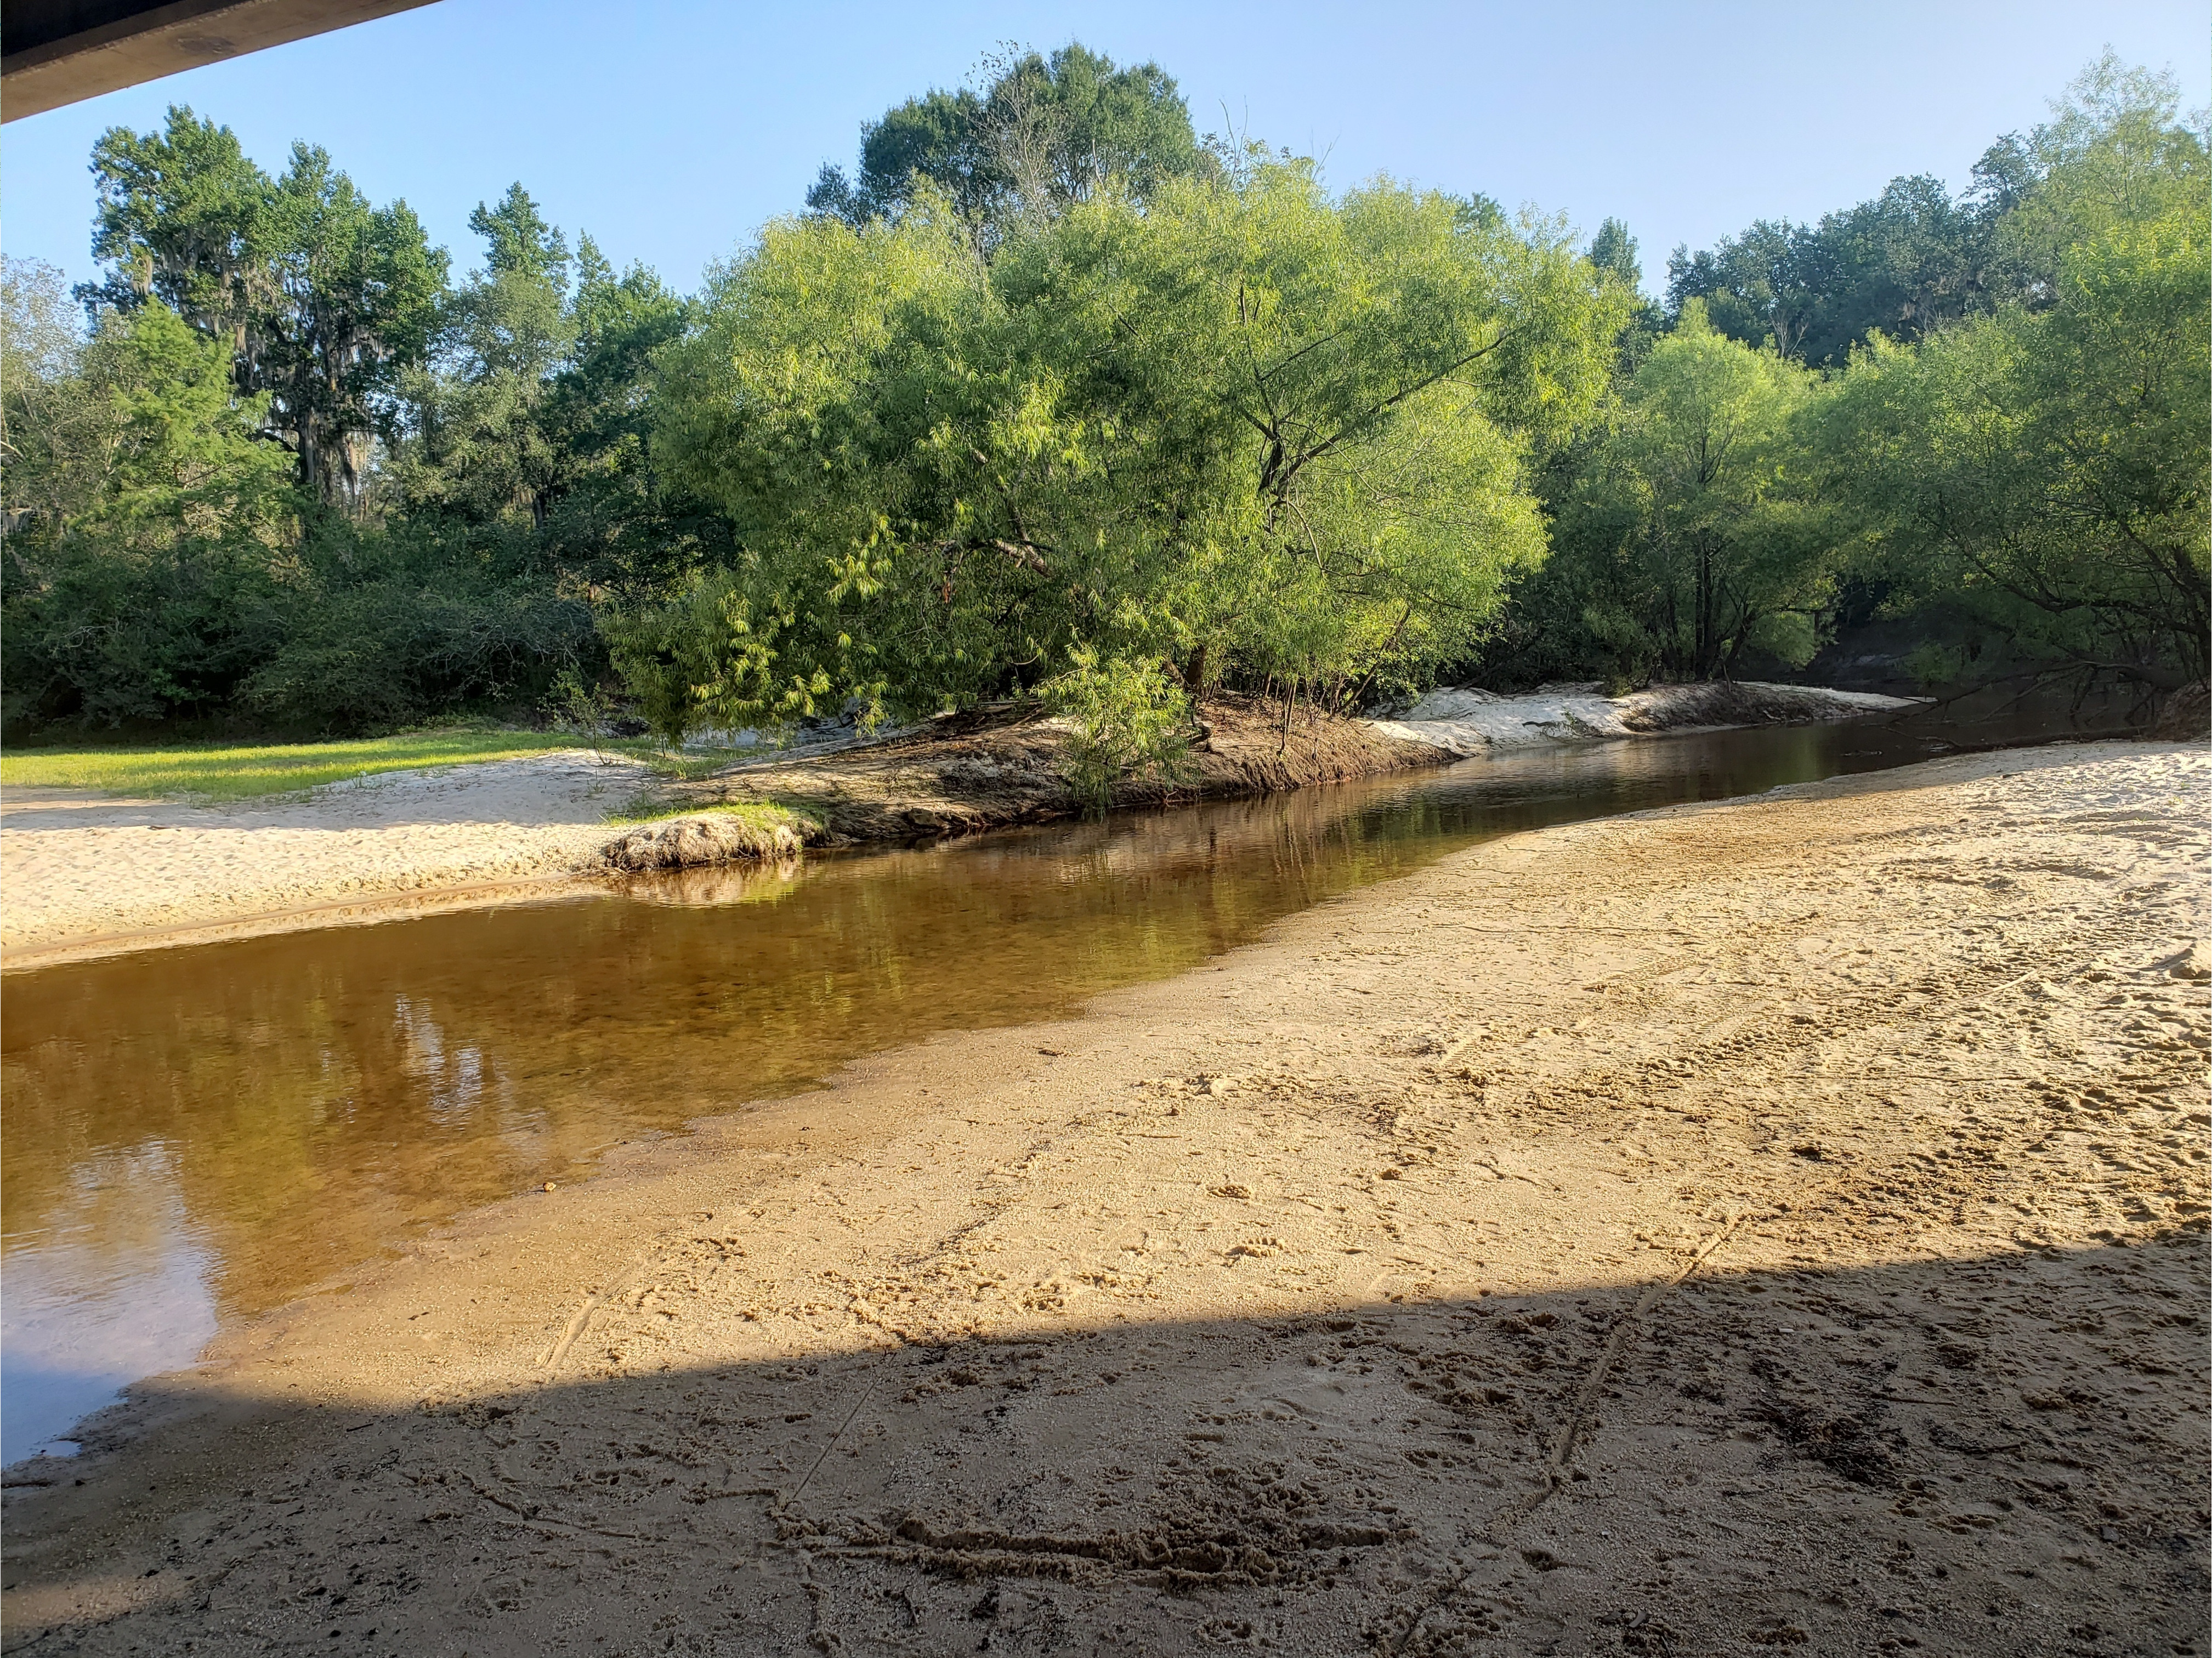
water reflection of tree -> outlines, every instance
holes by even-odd
[[[560,1172],[611,1142],[802,1085],[850,1057],[941,1029],[1049,1015],[1111,986],[1171,973],[1251,937],[1276,916],[1400,865],[1411,842],[1370,842],[1356,829],[1362,799],[1310,795],[815,864],[805,871],[679,876],[637,902],[588,901],[475,913],[124,958],[24,976],[9,983],[4,1135],[9,1230],[21,1239],[80,1206],[73,1183],[103,1160],[136,1146],[166,1145],[186,1207],[221,1264],[216,1291],[227,1312],[262,1308],[368,1255],[410,1227]],[[151,1247],[128,1229],[101,1229],[112,1251]]]

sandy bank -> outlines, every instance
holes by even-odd
[[[118,799],[82,791],[10,789],[0,799],[0,944],[15,968],[118,948],[381,917],[417,908],[488,901],[522,884],[568,878],[611,840],[606,817],[653,783],[647,766],[580,750],[423,771],[385,773],[271,800],[216,805]]]
[[[1431,691],[1396,718],[1372,722],[1378,732],[1428,744],[1461,757],[1569,744],[1759,725],[1833,721],[1908,711],[1914,700],[1876,694],[1753,682],[1717,682],[1656,687],[1609,697],[1595,683],[1550,686],[1532,693],[1506,695],[1468,686]]]
[[[762,761],[674,792],[676,797],[707,803],[777,801],[804,811],[839,841],[869,842],[962,834],[1068,817],[1082,809],[1064,772],[1066,727],[1036,710],[994,709],[933,720],[886,741],[824,756]],[[1122,809],[1257,795],[1451,762],[1459,756],[1414,736],[1381,729],[1370,721],[1296,710],[1286,721],[1281,706],[1221,693],[1204,704],[1200,733],[1181,775],[1128,780],[1115,790],[1114,805]]]
[[[714,807],[757,805],[789,805],[805,816],[807,835],[837,844],[910,841],[1069,816],[1079,809],[1060,768],[1065,732],[1042,716],[942,720],[882,742],[752,762],[699,784],[672,785],[641,763],[582,750],[425,771],[386,773],[277,800],[220,806],[112,799],[81,791],[9,789],[0,801],[0,943],[13,969],[136,948],[361,921],[505,900],[548,884],[750,856],[764,843],[781,856],[800,849],[796,834],[763,835]],[[1376,733],[1364,721],[1300,714],[1286,729],[1257,704],[1231,697],[1214,706],[1188,773],[1171,783],[1132,782],[1118,796],[1122,806],[1257,794],[1451,762],[1455,756],[1430,744]],[[631,829],[608,823],[609,814],[643,799],[701,811],[686,818]]]
[[[2169,1652],[2202,1642],[2205,1489],[2204,754],[2111,744],[1960,758],[1753,799],[1520,835],[1304,914],[1208,970],[1111,996],[1064,1023],[951,1037],[858,1066],[825,1090],[640,1151],[594,1181],[486,1211],[400,1262],[224,1340],[205,1370],[149,1386],[92,1435],[83,1460],[10,1470],[8,1642],[87,1651],[353,1649],[515,1653],[1066,1650],[1358,1652]]]
[[[1608,699],[1594,685],[1571,685],[1506,697],[1468,687],[1436,691],[1394,720],[1322,716],[1223,693],[1208,698],[1200,735],[1180,777],[1131,780],[1115,790],[1115,805],[1124,808],[1270,793],[1318,784],[1452,763],[1464,758],[1545,746],[1757,725],[1841,720],[1910,709],[1909,699],[1784,686],[1734,683],[1664,687]],[[890,741],[821,758],[756,762],[678,793],[702,801],[781,801],[800,807],[840,840],[866,841],[978,830],[1066,816],[1080,808],[1060,768],[1064,733],[1058,723],[1033,712],[934,721]]]

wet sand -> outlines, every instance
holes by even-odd
[[[639,1149],[589,1182],[485,1210],[400,1260],[224,1339],[202,1370],[155,1382],[88,1431],[84,1457],[10,1469],[6,1642],[100,1652],[404,1650],[426,1653],[1129,1651],[2201,1652],[2206,1534],[2204,794],[2212,764],[2199,748],[2105,744],[1995,754],[1510,837],[1305,912],[1204,971],[1109,995],[1061,1023],[950,1036],[853,1066],[825,1090]]]

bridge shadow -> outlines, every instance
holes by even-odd
[[[1644,1284],[1156,1323],[1132,1321],[931,1345],[895,1345],[856,1327],[770,1358],[633,1372],[651,1342],[635,1324],[596,1332],[574,1357],[594,1373],[493,1396],[434,1397],[387,1414],[150,1388],[89,1434],[86,1457],[10,1469],[7,1639],[10,1650],[466,1653],[1443,1652],[2175,1654],[2203,1652],[2206,1485],[2203,1236],[2192,1227],[2075,1252],[1695,1278],[1623,1327]],[[1577,1432],[1555,1480],[1545,1474],[1571,1422]]]

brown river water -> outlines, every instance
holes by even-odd
[[[74,1452],[67,1430],[135,1379],[188,1364],[217,1329],[291,1301],[458,1214],[538,1182],[580,1178],[605,1148],[805,1089],[851,1059],[945,1031],[1056,1017],[1110,987],[1175,975],[1257,938],[1281,916],[1510,832],[1896,765],[1960,747],[2051,736],[2050,726],[1956,727],[1918,720],[1729,732],[1559,750],[1264,799],[998,834],[966,841],[819,859],[780,870],[702,871],[479,910],[134,954],[8,975],[0,1023],[0,1461]]]

